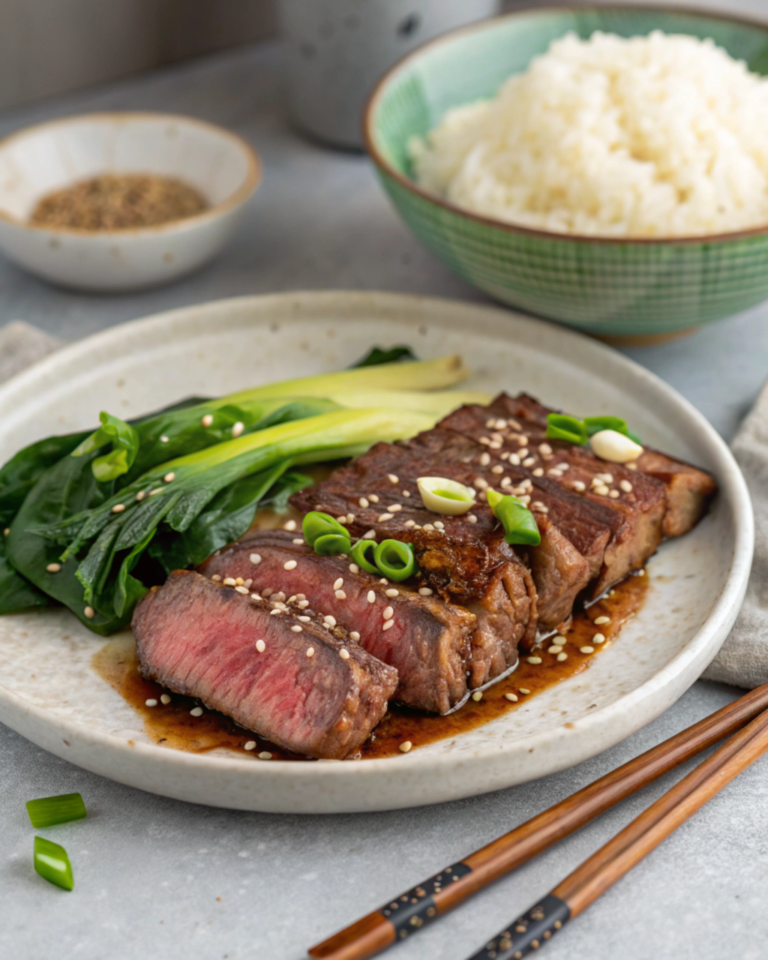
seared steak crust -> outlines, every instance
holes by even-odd
[[[317,758],[343,759],[355,754],[385,713],[397,683],[397,670],[377,660],[351,640],[339,628],[331,629],[309,615],[301,621],[279,605],[251,598],[191,571],[174,571],[163,586],[148,593],[137,606],[132,622],[142,672],[175,692],[200,698],[209,708],[223,711],[241,725],[290,751]]]
[[[475,631],[476,617],[463,608],[442,602],[433,596],[424,596],[402,584],[385,583],[353,565],[346,558],[317,556],[304,542],[300,535],[283,530],[254,530],[240,541],[220,550],[199,568],[204,575],[247,580],[252,590],[270,598],[278,593],[311,610],[353,632],[358,643],[374,656],[397,669],[400,681],[394,697],[411,706],[444,714],[463,699],[467,690],[467,659],[470,653],[470,638]]]

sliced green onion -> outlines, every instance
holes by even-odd
[[[70,891],[74,888],[74,881],[72,867],[66,850],[60,845],[41,837],[35,837],[34,844],[34,868],[39,875],[53,884]]]
[[[314,543],[314,550],[316,554],[323,556],[334,556],[342,554],[349,554],[351,550],[351,540],[349,535],[335,534],[326,534],[317,538]]]
[[[417,569],[413,546],[398,540],[388,539],[376,546],[374,556],[377,567],[384,577],[395,582],[403,581],[414,574]]]
[[[345,527],[329,514],[317,511],[311,511],[305,515],[302,524],[302,529],[306,542],[313,547],[319,538],[329,535],[343,536],[349,539],[349,533]]]
[[[593,436],[594,434],[603,430],[610,429],[625,435],[627,434],[627,422],[621,418],[612,416],[597,416],[595,417],[585,417],[583,422],[589,436]]]
[[[87,813],[82,797],[78,792],[64,795],[36,799],[26,802],[26,808],[33,827],[39,829],[85,818]]]
[[[417,484],[424,506],[430,511],[444,515],[458,516],[467,513],[475,503],[475,495],[473,490],[458,482],[442,477],[422,477],[417,479]]]
[[[508,495],[502,495],[490,488],[487,492],[487,500],[495,516],[502,524],[505,530],[505,539],[508,544],[540,545],[541,536],[533,514],[515,497]]]
[[[551,413],[547,414],[547,423],[546,436],[551,439],[558,439],[580,445],[585,444],[589,438],[586,427],[583,422],[574,417],[562,414]]]
[[[375,564],[373,556],[370,561],[367,556],[374,553],[377,545],[372,539],[364,540],[360,539],[352,548],[349,554],[350,559],[362,569],[372,574],[378,574],[379,570]]]

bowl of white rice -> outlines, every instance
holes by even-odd
[[[739,312],[768,297],[768,26],[693,12],[623,7],[588,10],[540,10],[509,15],[448,34],[414,52],[383,77],[369,101],[365,118],[366,143],[388,194],[415,235],[461,277],[505,303],[603,336],[655,339]]]

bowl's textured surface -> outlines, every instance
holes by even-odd
[[[190,272],[212,258],[232,235],[243,207],[259,183],[261,165],[250,145],[225,129],[189,117],[147,113],[93,113],[49,122],[17,132],[0,142],[0,249],[20,266],[54,283],[81,289],[109,291],[134,289],[160,284]],[[111,231],[89,231],[29,225],[27,221],[37,202],[48,193],[105,173],[144,173],[180,179],[198,190],[208,202],[208,209],[192,217],[150,227]]]
[[[519,228],[473,215],[426,192],[414,184],[406,150],[410,137],[430,131],[449,108],[493,95],[509,76],[522,70],[555,39],[571,31],[586,39],[597,29],[623,36],[644,35],[655,29],[710,38],[757,73],[768,74],[768,27],[693,13],[631,8],[575,11],[552,10],[515,14],[456,31],[416,51],[383,78],[369,103],[365,121],[367,144],[388,194],[415,235],[461,277],[502,302],[602,335],[649,336],[673,333],[738,312],[768,298],[768,227],[748,233],[665,241],[584,238]]]

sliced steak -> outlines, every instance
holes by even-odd
[[[200,698],[209,708],[222,711],[240,724],[290,751],[317,758],[343,759],[355,754],[384,714],[397,685],[397,671],[374,658],[339,630],[330,630],[313,619],[301,621],[267,602],[253,599],[193,572],[177,571],[159,588],[149,592],[137,606],[132,622],[142,672],[175,692]]]
[[[401,584],[386,583],[353,565],[346,558],[317,556],[298,534],[282,530],[252,530],[245,538],[217,552],[200,567],[201,573],[211,577],[242,579],[263,596],[274,596],[278,592],[349,630],[362,647],[380,660],[396,668],[400,678],[395,697],[410,706],[445,714],[465,696],[467,689],[467,661],[470,654],[470,639],[476,628],[476,618],[464,608],[444,603],[433,596],[422,596],[414,590]],[[475,655],[482,660],[480,650]]]
[[[546,421],[533,420],[532,407],[537,402],[525,396],[512,399],[503,393],[487,407],[472,405],[463,407],[446,417],[438,426],[476,437],[487,449],[492,471],[496,465],[504,468],[498,487],[503,492],[506,479],[508,492],[516,493],[515,487],[523,480],[529,480],[533,487],[530,506],[534,512],[543,509],[582,553],[585,547],[575,526],[589,519],[610,529],[599,573],[591,591],[596,596],[645,563],[662,541],[666,499],[664,485],[654,478],[621,465],[600,460],[587,448],[560,441],[546,440]],[[539,495],[545,491],[555,495],[559,505]],[[595,554],[590,558],[594,568]]]
[[[291,502],[299,511],[321,510],[343,519],[353,537],[373,536],[377,541],[393,538],[413,544],[420,569],[420,583],[439,594],[445,601],[469,607],[481,620],[472,642],[470,686],[474,687],[491,680],[516,662],[518,643],[530,645],[535,637],[537,622],[536,592],[530,571],[504,539],[504,532],[486,505],[463,517],[439,517],[424,508],[415,482],[417,477],[439,470],[439,475],[460,477],[461,471],[439,456],[430,462],[427,451],[414,442],[377,445],[363,456],[334,472],[329,478],[294,495]]]
[[[659,481],[664,486],[666,499],[666,512],[663,523],[663,535],[668,536],[679,536],[689,531],[701,519],[717,489],[716,481],[706,471],[647,447],[643,454],[630,467],[630,472],[637,471]],[[512,413],[528,435],[539,440],[545,437],[548,413],[555,412],[529,396],[523,394],[513,399],[502,395],[490,406],[492,410],[500,404],[503,411]]]

